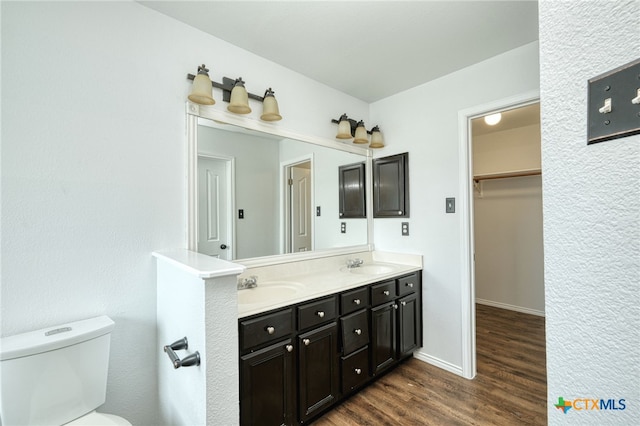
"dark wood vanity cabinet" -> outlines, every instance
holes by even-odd
[[[366,199],[365,195],[366,191],[365,168],[365,163],[358,163],[339,167],[339,216],[341,219],[348,218],[366,218]]]
[[[352,394],[375,379],[377,375],[392,368],[422,345],[421,275],[419,271],[393,279],[387,280],[239,320],[240,372],[240,419],[242,425],[299,425],[311,421],[336,403]]]
[[[387,218],[392,217],[409,218],[409,175],[408,152],[391,156],[378,158],[373,160],[373,202],[374,218]]]

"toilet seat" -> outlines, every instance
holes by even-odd
[[[132,426],[130,422],[123,418],[112,414],[100,413],[94,411],[73,421],[65,424],[64,426]]]

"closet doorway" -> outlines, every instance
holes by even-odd
[[[471,138],[473,181],[473,218],[475,265],[475,302],[481,304],[544,317],[544,283],[541,158],[540,139],[540,103],[531,104],[471,119]]]

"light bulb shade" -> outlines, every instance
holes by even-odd
[[[248,102],[248,94],[244,86],[244,83],[240,77],[236,82],[231,92],[230,103],[227,109],[231,112],[239,114],[247,114],[251,112]]]
[[[204,105],[211,105],[215,104],[212,94],[212,83],[207,72],[208,72],[204,64],[198,67],[198,73],[194,79],[192,89],[188,99],[192,102]]]
[[[494,114],[488,115],[484,117],[484,120],[486,124],[492,126],[498,124],[501,120],[501,113],[496,113]]]
[[[269,88],[265,93],[263,101],[263,112],[260,118],[264,121],[277,121],[282,119],[282,117],[279,113],[279,110],[277,102],[274,96],[274,92]]]
[[[351,133],[351,125],[346,114],[343,114],[340,118],[338,128],[338,133],[336,136],[337,139],[350,139],[353,137]]]
[[[369,143],[367,135],[367,131],[362,120],[357,125],[355,132],[355,137],[353,143],[358,144],[367,144]]]
[[[378,126],[376,126],[372,129],[371,138],[371,142],[369,146],[371,148],[382,148],[385,146],[383,140],[382,135],[380,131]]]

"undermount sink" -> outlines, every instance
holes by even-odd
[[[370,275],[376,275],[388,273],[392,272],[396,269],[393,265],[377,264],[365,264],[358,267],[349,268],[343,267],[342,271],[355,274]]]
[[[265,302],[283,300],[293,297],[301,291],[305,287],[300,284],[295,282],[279,281],[275,281],[271,282],[258,282],[258,286],[253,288],[238,290],[238,304],[244,305],[255,304]]]

